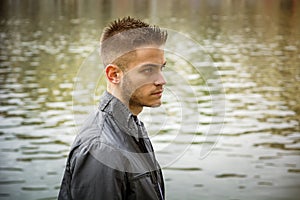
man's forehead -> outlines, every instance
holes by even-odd
[[[163,57],[164,55],[164,50],[158,47],[146,47],[142,48],[139,48],[135,50],[137,57],[137,59],[159,59]]]
[[[165,62],[164,53],[165,52],[161,49],[155,48],[148,48],[144,49],[140,49],[136,51],[136,56],[134,60],[138,63],[140,64],[145,63],[150,63],[154,64],[161,65]]]

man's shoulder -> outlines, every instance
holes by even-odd
[[[109,139],[109,133],[105,129],[98,127],[90,128],[81,131],[77,136],[74,142],[71,152],[71,162],[80,165],[82,161],[89,159],[96,161],[110,168],[115,169],[119,171],[126,171],[125,167],[129,165],[130,161],[128,157],[127,152],[119,142],[115,138]]]
[[[120,171],[135,172],[141,172],[147,169],[151,168],[151,166],[149,167],[147,162],[142,162],[148,159],[149,155],[141,152],[137,144],[137,140],[125,130],[121,128],[111,115],[100,110],[99,110],[89,119],[75,139],[72,150],[73,152],[73,161],[79,158],[82,158],[79,160],[86,160],[87,157],[96,160],[110,168],[116,169]]]
[[[110,114],[101,110],[97,110],[90,115],[82,126],[80,130],[73,143],[72,148],[78,148],[79,146],[84,147],[93,145],[96,146],[103,143],[105,145],[115,148],[121,148],[125,145],[127,145],[123,143],[128,140],[126,131],[122,129]]]
[[[101,130],[103,126],[103,122],[105,119],[105,114],[102,112],[98,110],[96,110],[88,116],[84,123],[82,124],[78,134],[77,135],[73,143],[73,146],[77,146],[92,140],[94,138],[96,138],[100,136],[101,134]]]

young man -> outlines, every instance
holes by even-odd
[[[108,200],[112,199],[145,200],[165,200],[162,172],[155,158],[154,152],[143,123],[137,117],[144,107],[156,107],[161,105],[161,98],[166,81],[163,76],[162,71],[166,63],[163,48],[167,38],[167,33],[156,27],[130,17],[114,21],[105,29],[101,39],[101,56],[104,64],[107,81],[107,90],[103,95],[98,109],[89,119],[75,140],[69,155],[58,199],[89,200]]]

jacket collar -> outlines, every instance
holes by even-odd
[[[139,122],[136,116],[133,115],[130,111],[127,106],[126,106],[117,98],[111,94],[109,92],[105,91],[101,98],[99,109],[113,117],[113,118],[120,127],[122,129],[128,134],[135,137],[138,140],[139,137],[144,137],[140,135],[139,134],[139,126],[143,126],[142,122]],[[144,128],[142,127],[142,131]]]

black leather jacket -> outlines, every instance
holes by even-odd
[[[68,159],[58,198],[60,200],[72,199],[75,200],[109,200],[113,199],[122,200],[164,200],[164,184],[161,170],[155,158],[152,146],[142,122],[132,115],[128,108],[116,98],[107,92],[105,92],[101,99],[99,109],[93,114],[89,118],[73,143]]]

